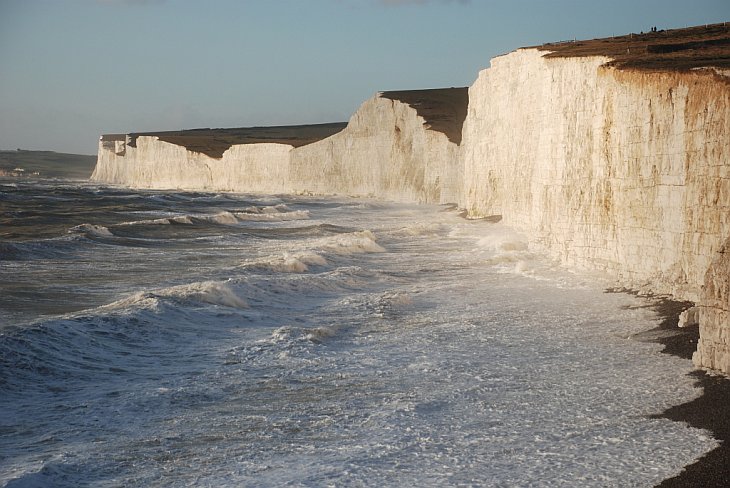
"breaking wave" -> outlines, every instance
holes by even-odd
[[[156,307],[161,299],[172,301],[179,305],[192,305],[201,304],[216,305],[241,309],[248,309],[248,303],[233,287],[230,283],[209,281],[204,281],[139,292],[122,299],[100,307],[99,310],[107,310],[134,307]]]

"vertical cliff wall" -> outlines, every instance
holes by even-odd
[[[457,144],[448,140],[447,134],[427,128],[424,120],[411,105],[379,95],[365,102],[351,119],[346,129],[330,138],[296,149],[292,155],[291,180],[296,190],[320,193],[339,193],[374,196],[395,201],[434,203],[455,203],[460,199],[461,183],[461,166]]]
[[[537,49],[526,49],[495,59],[490,69],[482,71],[469,93],[470,105],[463,132],[464,192],[462,203],[473,216],[500,214],[508,225],[524,230],[534,244],[547,249],[564,262],[581,267],[602,269],[618,277],[624,284],[695,301],[699,300],[707,271],[730,231],[730,83],[713,69],[665,72],[614,69],[604,57],[546,58]],[[708,319],[716,308],[717,300],[706,305],[700,332],[707,348],[720,337],[713,331],[718,327]],[[729,359],[707,361],[701,353],[695,357],[698,364],[713,367],[730,364]]]
[[[218,156],[214,149],[206,153],[191,149],[192,145],[204,147],[195,131],[162,134],[104,136],[100,139],[98,162],[91,179],[141,188],[287,193],[342,194],[354,196],[375,196],[396,201],[432,203],[454,203],[459,200],[462,186],[458,142],[449,139],[457,133],[460,140],[462,122],[466,112],[467,88],[397,92],[399,96],[411,98],[410,103],[380,93],[364,103],[342,130],[323,138],[309,138],[300,146],[301,138],[292,136],[310,130],[308,126],[278,128],[278,136],[271,130],[264,139],[256,129],[247,129],[246,138],[254,142],[232,144]],[[435,129],[428,121],[437,115],[440,125]],[[424,114],[421,105],[431,107]]]
[[[91,180],[142,188],[231,191],[254,187],[255,191],[276,193],[289,191],[288,165],[293,147],[289,145],[265,143],[233,146],[225,152],[220,159],[189,150],[182,146],[162,141],[156,136],[137,136],[134,147],[130,145],[126,135],[120,140],[102,140],[99,144],[98,161]]]

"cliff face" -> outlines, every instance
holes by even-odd
[[[463,132],[464,198],[461,202],[474,216],[501,214],[505,223],[525,231],[534,243],[548,250],[564,262],[581,267],[606,270],[627,285],[694,301],[700,300],[701,345],[695,364],[730,371],[730,357],[726,330],[728,322],[727,264],[722,259],[709,268],[730,231],[730,84],[713,70],[674,72],[625,71],[605,66],[606,57],[547,58],[539,51],[530,48],[494,60],[491,68],[482,72],[470,91],[470,105]],[[710,283],[724,283],[701,296],[707,270]]]
[[[706,274],[699,309],[699,320],[701,332],[697,350],[693,356],[693,360],[696,365],[719,370],[730,374],[730,240],[729,238],[718,252]]]
[[[291,178],[296,190],[320,193],[338,193],[375,196],[395,201],[434,203],[455,203],[459,200],[461,185],[458,146],[450,141],[444,133],[426,129],[424,121],[410,105],[378,95],[364,103],[351,119],[346,129],[340,133],[316,143],[296,149],[292,155]]]
[[[470,90],[470,110],[464,125],[465,205],[473,215],[501,214],[507,224],[526,230],[534,242],[550,250],[565,263],[609,271],[634,287],[649,285],[653,291],[696,300],[711,258],[730,231],[727,209],[730,204],[730,85],[719,80],[714,72],[705,70],[681,73],[622,71],[603,66],[607,58],[545,58],[537,50],[523,50],[494,60],[492,69],[484,70]]]
[[[258,142],[232,145],[217,158],[160,139],[175,140],[162,135],[106,136],[100,140],[98,163],[91,179],[143,188],[291,193],[343,194],[355,196],[376,196],[396,201],[435,203],[455,203],[460,199],[461,175],[458,147],[445,133],[431,128],[414,107],[407,103],[377,95],[363,104],[343,130],[320,140],[296,147],[286,139],[279,143]],[[440,96],[440,92],[463,92],[464,114],[466,110],[466,89],[414,91],[425,101]],[[462,119],[451,122],[461,132]]]
[[[97,166],[92,176],[92,180],[143,188],[228,191],[239,191],[250,188],[260,192],[288,192],[288,164],[292,147],[284,144],[258,144],[233,146],[224,153],[220,160],[201,153],[189,151],[185,147],[162,141],[156,136],[137,136],[135,148],[124,141],[100,141]]]

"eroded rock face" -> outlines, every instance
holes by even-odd
[[[135,144],[125,143],[125,135],[106,136],[100,141],[98,161],[92,180],[145,188],[282,193],[338,194],[356,196],[372,196],[396,201],[430,203],[456,203],[460,198],[462,175],[458,147],[443,130],[431,130],[431,124],[418,113],[419,107],[377,94],[361,106],[343,130],[323,139],[297,147],[286,143],[252,143],[232,145],[218,158],[190,150],[184,146],[164,141],[153,135],[135,135]],[[416,94],[416,99],[423,100],[467,89],[446,89],[399,92],[395,94]],[[461,134],[462,119],[447,125]],[[462,118],[466,110],[466,94],[456,98],[463,106]],[[437,116],[433,109],[426,116]]]
[[[686,300],[698,301],[704,274],[730,228],[730,84],[721,80],[714,71],[672,72],[623,71],[604,66],[608,58],[594,57],[545,59],[538,50],[520,50],[494,60],[491,68],[483,71],[470,90],[470,107],[464,127],[464,205],[473,216],[503,214],[504,222],[525,231],[535,243],[570,265],[607,271],[632,288],[648,288],[657,293],[669,293]]]
[[[693,354],[693,362],[698,366],[719,370],[726,373],[730,373],[730,239],[728,239],[716,255],[706,274],[699,308],[700,338],[697,351]]]
[[[327,139],[296,149],[292,155],[291,180],[295,191],[372,196],[393,201],[429,203],[454,203],[459,200],[462,183],[458,148],[443,132],[428,130],[424,125],[424,121],[410,105],[384,97],[377,96],[365,102],[353,116],[345,130]]]
[[[701,342],[694,363],[730,373],[730,317],[729,308],[730,260],[723,242],[730,234],[730,84],[728,78],[712,69],[677,72],[624,71],[605,66],[607,57],[549,58],[530,48],[495,59],[490,69],[484,70],[470,90],[470,105],[463,132],[464,186],[462,205],[474,216],[501,214],[505,223],[523,230],[535,245],[546,249],[563,262],[580,267],[605,270],[627,286],[671,295],[700,303]]]

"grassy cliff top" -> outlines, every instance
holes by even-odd
[[[162,141],[181,146],[191,151],[202,153],[214,158],[221,158],[224,152],[232,146],[240,144],[273,143],[285,144],[297,147],[313,143],[335,134],[345,128],[347,123],[336,123],[288,126],[256,127],[242,128],[220,128],[212,129],[208,128],[174,131],[146,132],[130,133],[130,147],[136,147],[136,139],[140,136],[156,136]],[[107,134],[102,136],[101,141],[125,140],[127,134]]]
[[[635,69],[668,71],[675,70],[687,70],[703,67],[714,67],[722,69],[730,69],[730,22],[679,29],[664,30],[599,39],[548,43],[541,46],[532,46],[541,50],[552,51],[544,56],[550,58],[563,57],[606,56],[614,59],[609,65],[622,69]]]
[[[468,87],[451,88],[381,92],[379,96],[407,104],[415,109],[429,127],[432,130],[444,133],[450,141],[456,144],[460,144],[462,135],[462,126],[467,114],[468,102]]]

